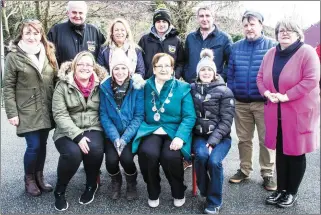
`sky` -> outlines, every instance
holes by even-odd
[[[245,10],[249,9],[258,11],[262,13],[264,17],[264,24],[275,28],[277,21],[285,17],[294,19],[296,21],[300,24],[302,28],[306,28],[320,21],[320,1],[240,1],[240,4],[244,7],[241,7],[242,14]]]

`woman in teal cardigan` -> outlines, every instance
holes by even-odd
[[[190,85],[186,83],[179,81],[174,78],[174,60],[170,55],[163,53],[159,53],[154,56],[152,61],[154,74],[151,78],[147,80],[145,87],[145,120],[141,125],[133,142],[132,147],[132,153],[138,153],[138,160],[143,177],[146,183],[149,196],[148,203],[150,207],[157,207],[159,204],[160,185],[159,164],[162,166],[164,173],[170,184],[175,207],[181,207],[185,202],[185,198],[184,193],[186,189],[184,182],[183,156],[189,160],[191,152],[191,132],[195,124],[196,118],[193,101],[190,91]]]

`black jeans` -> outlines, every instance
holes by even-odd
[[[119,156],[117,151],[110,139],[107,139],[104,147],[105,155],[106,168],[109,174],[112,175],[116,174],[120,171],[119,166],[119,161],[124,169],[125,173],[129,174],[133,174],[137,171],[135,164],[133,160],[134,159],[134,155],[131,150],[132,148],[132,144],[128,143],[123,150],[120,156]]]
[[[141,171],[144,180],[147,185],[147,190],[149,195],[149,199],[154,200],[158,199],[161,191],[160,183],[161,179],[159,173],[159,166],[161,165],[168,181],[171,187],[171,191],[173,198],[180,199],[184,198],[184,193],[187,187],[184,184],[184,176],[183,161],[182,156],[180,150],[175,151],[168,149],[171,143],[171,139],[166,135],[157,135],[153,134],[143,138],[138,151],[138,158],[139,164]]]
[[[81,162],[83,161],[85,173],[86,173],[86,185],[95,186],[97,177],[103,158],[103,151],[104,139],[103,132],[99,131],[85,131],[84,135],[91,140],[88,144],[90,150],[88,154],[84,154],[81,150],[77,143],[73,142],[70,138],[66,137],[59,138],[55,143],[55,145],[60,154],[57,171],[57,185],[66,187],[71,179],[79,168]]]
[[[279,191],[284,190],[288,193],[293,195],[297,193],[306,169],[306,159],[305,154],[297,156],[291,156],[283,154],[283,142],[282,133],[281,120],[278,120],[278,131],[277,135],[276,156],[276,160],[277,182],[277,187]]]

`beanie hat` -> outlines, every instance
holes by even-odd
[[[256,17],[262,24],[264,20],[264,19],[263,15],[261,13],[254,11],[246,10],[248,11],[245,11],[243,15],[242,20],[243,21],[244,19],[253,16],[251,17]]]
[[[199,75],[200,70],[204,67],[210,67],[214,72],[214,76],[216,76],[216,72],[217,70],[216,66],[214,62],[214,55],[212,50],[210,49],[203,49],[200,54],[200,58],[201,58],[197,66],[196,73],[197,71],[197,78]]]
[[[112,72],[114,68],[118,65],[125,65],[128,69],[130,75],[130,61],[128,57],[127,57],[125,53],[122,49],[116,48],[112,53],[112,54],[109,67],[110,67],[110,74],[112,77]]]
[[[160,8],[160,9],[155,10],[153,17],[153,24],[154,26],[156,22],[160,20],[164,20],[168,22],[170,26],[171,24],[171,18],[169,10],[168,10],[164,8]]]

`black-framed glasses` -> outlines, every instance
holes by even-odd
[[[286,34],[291,34],[295,32],[295,31],[288,29],[281,29],[281,31],[280,29],[278,33],[281,34],[288,33]]]

